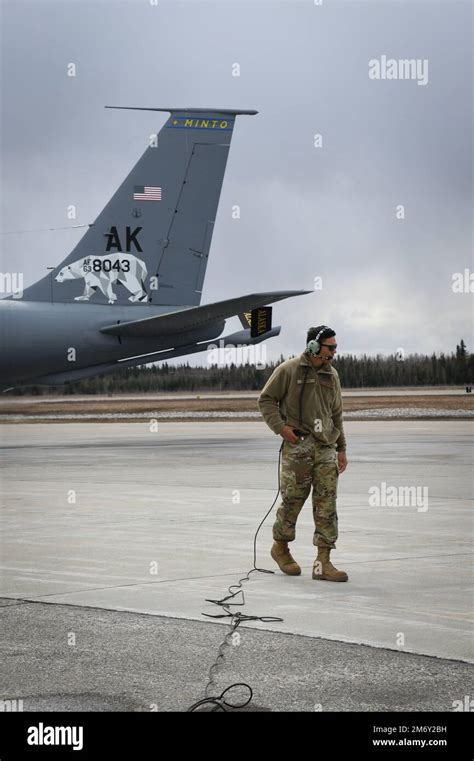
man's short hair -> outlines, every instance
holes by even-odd
[[[323,325],[318,326],[309,328],[307,334],[306,343],[308,344],[310,340],[315,340],[319,333],[322,331],[320,335],[318,340],[320,341],[326,338],[332,337],[336,335],[335,331],[328,327]]]

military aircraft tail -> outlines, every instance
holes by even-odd
[[[24,290],[22,300],[129,305],[150,303],[154,305],[197,306],[200,302],[216,215],[236,116],[240,114],[254,115],[256,111],[178,108],[172,109],[132,109],[138,110],[166,111],[171,114],[159,134],[150,137],[150,145],[94,222],[66,259],[46,276]]]

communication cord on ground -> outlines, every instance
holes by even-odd
[[[217,686],[214,678],[225,659],[224,650],[231,645],[233,635],[242,622],[250,621],[273,622],[282,622],[284,619],[278,617],[249,615],[244,614],[239,611],[234,613],[230,610],[231,606],[245,606],[245,598],[242,583],[250,579],[250,575],[255,572],[273,574],[274,571],[257,567],[257,536],[263,524],[273,509],[280,493],[280,472],[281,456],[283,445],[283,441],[279,449],[278,465],[278,489],[273,503],[261,521],[254,536],[254,553],[253,568],[236,583],[228,587],[228,595],[219,600],[207,599],[205,600],[221,607],[226,613],[214,614],[201,614],[210,618],[231,618],[230,628],[219,647],[217,656],[209,671],[209,679],[204,692],[204,697],[189,707],[188,712],[199,711],[200,706],[213,705],[212,711],[226,711],[234,709],[243,708],[249,704],[253,695],[253,689],[246,683],[235,683],[230,685],[219,695],[210,695],[211,688],[216,688]],[[232,703],[224,697],[231,689],[244,687],[248,691],[249,695],[247,699]],[[229,602],[239,594],[241,595],[241,602]]]

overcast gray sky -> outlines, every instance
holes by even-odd
[[[472,351],[472,294],[452,292],[452,274],[472,270],[472,8],[469,2],[364,2],[243,0],[233,1],[128,0],[71,0],[56,2],[2,2],[2,231],[67,226],[66,206],[77,204],[77,224],[92,222],[143,151],[149,134],[164,125],[166,114],[104,110],[104,104],[259,109],[259,115],[237,117],[215,229],[202,303],[269,289],[313,288],[315,277],[322,277],[322,290],[274,306],[274,323],[282,325],[282,334],[268,343],[269,358],[301,352],[307,326],[325,323],[335,328],[342,353],[391,353],[401,346],[407,352],[453,351],[462,336]],[[84,231],[66,230],[2,236],[2,271],[24,271],[26,286],[44,274],[46,266],[60,263]],[[428,60],[428,82],[369,79],[369,60],[383,57]],[[67,64],[76,63],[77,77],[67,77]],[[405,206],[405,219],[396,219],[396,206]],[[240,205],[241,219],[232,219],[232,206]],[[322,134],[323,147],[314,147],[314,134]],[[240,64],[240,77],[231,76],[233,63]],[[202,354],[189,360],[201,364]],[[227,328],[238,329],[236,319]]]

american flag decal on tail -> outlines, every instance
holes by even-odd
[[[154,186],[134,186],[133,200],[140,201],[161,201],[162,195],[162,188]]]

